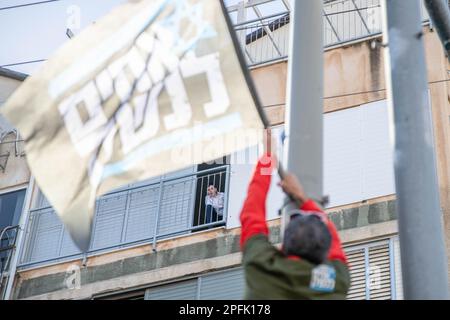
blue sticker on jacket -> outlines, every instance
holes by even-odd
[[[333,267],[328,265],[322,264],[313,269],[312,272],[310,285],[310,289],[320,292],[333,292],[335,288],[336,278],[336,272]]]

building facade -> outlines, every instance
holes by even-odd
[[[2,289],[3,295],[16,299],[242,299],[244,283],[239,246],[240,229],[239,214],[258,153],[257,147],[230,155],[211,164],[201,164],[153,179],[122,187],[99,198],[97,202],[92,241],[88,252],[83,254],[75,247],[60,221],[32,178],[26,165],[23,144],[18,133],[0,121],[0,166],[0,199],[2,226],[20,226],[22,231],[1,243],[6,247],[15,242],[15,254],[1,255],[4,266]],[[324,151],[324,189],[330,200],[326,210],[338,229],[350,262],[352,283],[347,299],[403,299],[401,264],[396,212],[391,131],[392,127],[386,100],[379,0],[344,1],[326,1],[324,17],[325,34]],[[271,0],[252,5],[253,1],[235,3],[229,10],[260,98],[276,136],[283,129],[287,72],[287,42],[289,31],[289,2],[280,0],[282,11],[268,14],[264,12],[265,3],[277,2]],[[450,240],[449,165],[450,158],[449,119],[448,63],[437,35],[424,17],[424,37],[433,120],[442,213],[448,245]],[[272,243],[281,243],[278,211],[283,201],[283,194],[276,185],[278,177],[274,174],[267,204],[268,218]],[[224,214],[207,221],[205,207],[206,187],[213,185],[224,194]],[[0,102],[13,92],[24,76],[4,70],[0,75]],[[5,164],[1,157],[5,153],[9,155]]]

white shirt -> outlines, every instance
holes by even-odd
[[[220,192],[219,192],[214,196],[212,196],[206,195],[205,200],[205,205],[212,205],[213,207],[216,211],[218,215],[223,215],[224,199],[224,193]]]

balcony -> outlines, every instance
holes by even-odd
[[[116,250],[151,243],[154,251],[158,240],[170,238],[225,225],[227,217],[229,174],[229,165],[212,165],[202,164],[179,172],[127,186],[104,195],[97,200],[91,243],[87,254],[82,254],[74,244],[51,206],[45,205],[45,201],[41,201],[38,207],[30,210],[30,217],[26,226],[25,245],[21,258],[20,269],[28,268],[82,258]],[[218,192],[224,192],[223,216],[216,213],[208,216],[205,201],[207,187],[211,185],[215,186]]]
[[[7,280],[8,279],[10,266],[11,264],[12,254],[16,246],[17,237],[19,226],[15,225],[16,226],[10,226],[0,229],[0,301],[4,298]]]
[[[226,2],[229,14],[233,22],[237,37],[248,66],[253,67],[263,64],[287,59],[289,51],[289,36],[291,1],[285,0],[251,0],[245,1],[228,0]],[[323,17],[323,33],[324,47],[328,48],[380,35],[382,31],[382,13],[380,0],[324,0]],[[429,20],[427,12],[422,3],[422,14],[424,22]]]

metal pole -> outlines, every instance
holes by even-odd
[[[162,175],[160,178],[158,198],[157,206],[157,210],[155,216],[154,228],[153,241],[153,249],[152,247],[153,253],[157,251],[156,245],[157,247],[157,240],[158,224],[160,215],[162,199],[163,194],[164,182],[164,178]]]
[[[312,0],[303,0],[301,1],[292,1],[290,40],[290,52],[288,64],[287,100],[285,122],[285,144],[283,160],[283,165],[286,170],[296,175],[300,180],[308,196],[317,200],[321,200],[323,195],[323,75],[323,5],[322,1]],[[284,212],[288,212],[297,205],[291,201]],[[287,216],[283,214],[283,233]]]
[[[390,106],[395,122],[395,175],[398,218],[404,293],[406,299],[448,299],[448,284],[447,263],[439,198],[439,192],[433,140],[433,130],[428,93],[427,76],[419,0],[400,1],[396,0],[385,0],[384,5],[383,25],[386,48],[386,63],[385,67]]]
[[[447,58],[450,59],[450,12],[448,2],[447,0],[425,0],[424,2],[432,22],[437,31],[444,48],[446,52]]]

